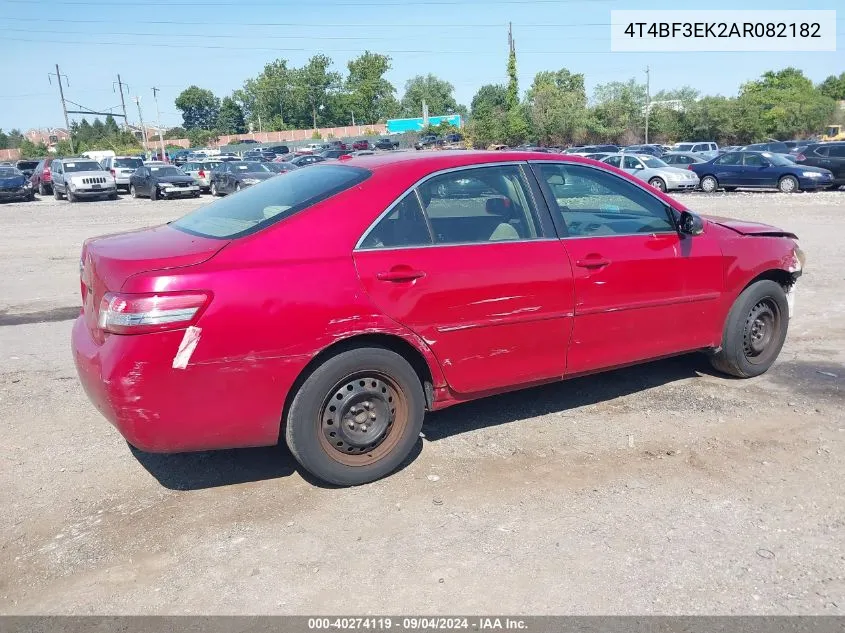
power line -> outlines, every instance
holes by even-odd
[[[479,0],[475,2],[470,2],[466,0],[411,0],[398,2],[351,2],[321,3],[322,7],[359,7],[363,6],[382,7],[393,7],[402,8],[409,5],[422,6],[472,6],[496,4],[512,5],[559,4],[580,4],[617,2],[620,0]],[[168,7],[181,6],[207,9],[217,7],[236,6],[240,8],[246,7],[263,8],[277,8],[279,4],[271,3],[259,3],[244,1],[229,1],[199,4],[181,1],[183,2],[145,2],[143,6],[164,6]],[[118,5],[111,1],[99,2],[88,0],[53,0],[52,5],[73,5],[96,6],[107,8],[112,8]],[[35,5],[39,4],[38,0],[4,0],[10,4],[18,4]]]

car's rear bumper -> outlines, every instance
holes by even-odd
[[[185,369],[173,369],[172,363],[184,335],[184,330],[138,335],[107,335],[101,340],[95,340],[84,317],[80,316],[74,324],[72,332],[72,350],[79,378],[89,399],[130,444],[144,451],[165,453],[226,448],[271,445],[277,443],[285,395],[301,367],[285,358],[228,360],[189,362]],[[200,338],[199,348],[205,342]]]

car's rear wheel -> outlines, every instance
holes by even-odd
[[[789,309],[785,291],[782,286],[772,280],[761,280],[751,285],[740,294],[729,313],[724,330],[721,349],[711,357],[711,363],[718,370],[737,377],[753,377],[766,372],[774,362],[779,354],[785,341],[789,320]]]
[[[374,481],[394,471],[408,455],[417,441],[424,417],[425,400],[421,382],[413,368],[402,356],[384,348],[371,347],[349,350],[332,357],[316,368],[304,381],[294,397],[285,420],[285,439],[292,453],[303,468],[320,479],[335,485],[352,486]]]
[[[220,195],[217,186],[216,182],[212,182],[210,188],[210,192],[213,197],[217,197]]]
[[[68,188],[66,192],[66,196],[69,203],[76,203],[78,200],[77,196]]]
[[[43,196],[47,195],[47,192],[45,187],[44,186],[43,182],[39,182],[38,187],[38,191],[39,195]]]
[[[137,199],[139,197],[137,191],[136,187],[134,185],[130,185],[129,191],[130,195],[133,199]]]
[[[664,192],[668,189],[665,182],[662,178],[656,177],[649,180],[649,184],[656,189],[660,191]]]
[[[717,191],[718,187],[718,181],[714,176],[708,175],[702,178],[700,182],[700,189],[706,193],[713,193]]]
[[[62,196],[57,187],[53,186],[53,195],[55,200],[61,200]]]
[[[793,193],[798,191],[799,187],[799,182],[795,177],[790,175],[786,175],[781,178],[778,183],[778,188],[780,192],[785,193]]]
[[[241,191],[241,184],[239,183],[237,183],[235,187],[235,191],[237,192]]]

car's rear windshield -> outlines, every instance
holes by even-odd
[[[117,168],[132,168],[136,169],[143,165],[143,161],[139,158],[116,158],[113,165]]]
[[[34,169],[39,163],[39,161],[20,161],[16,164],[18,169]]]
[[[172,226],[188,233],[204,237],[231,239],[254,233],[274,223],[365,181],[372,174],[367,170],[355,167],[336,165],[319,165],[311,168],[294,170],[282,177],[274,178],[203,207],[173,222]]]
[[[0,178],[9,178],[23,175],[18,169],[2,166],[0,168]]]

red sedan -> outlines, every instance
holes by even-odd
[[[80,261],[83,310],[73,329],[73,353],[80,378],[91,400],[132,445],[149,452],[171,452],[277,444],[282,434],[300,465],[321,479],[346,486],[371,481],[392,472],[417,443],[425,412],[488,395],[695,350],[707,351],[718,369],[740,378],[762,374],[775,362],[786,337],[795,283],[803,268],[803,256],[792,234],[764,224],[698,216],[673,199],[611,167],[590,160],[542,153],[461,151],[368,156],[296,170],[210,204],[162,227],[87,240]]]

